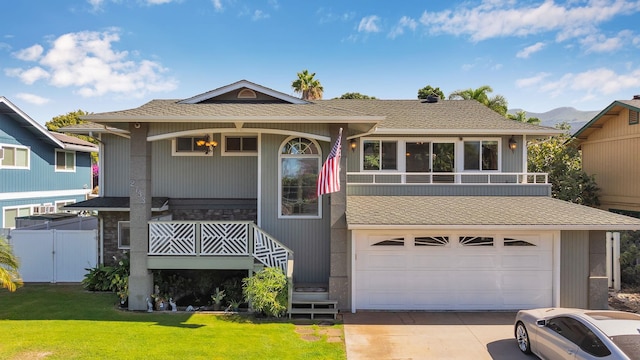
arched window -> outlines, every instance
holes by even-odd
[[[286,140],[283,144],[280,149],[279,163],[280,167],[280,187],[279,192],[280,198],[279,211],[280,217],[290,217],[317,218],[321,216],[320,204],[316,192],[316,187],[321,161],[320,149],[317,143],[309,139],[298,137],[293,137]]]

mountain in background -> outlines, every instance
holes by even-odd
[[[529,112],[523,109],[509,109],[508,113],[514,114],[520,111],[526,111],[526,118],[535,117],[541,119],[541,125],[545,126],[554,127],[559,123],[566,122],[570,124],[572,134],[578,130],[597,115],[601,111],[581,111],[571,107],[561,107],[542,113]]]

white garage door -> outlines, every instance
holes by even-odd
[[[552,235],[479,235],[475,234],[451,235],[399,235],[356,234],[355,287],[355,309],[386,310],[500,310],[552,306]]]

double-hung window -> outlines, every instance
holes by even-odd
[[[498,157],[499,144],[498,140],[472,140],[468,141],[464,140],[464,170],[477,170],[481,171],[494,170],[498,170],[498,163],[499,155]]]
[[[74,172],[76,168],[76,154],[72,151],[68,151],[56,150],[55,157],[55,172]]]
[[[280,194],[279,213],[281,217],[316,218],[321,216],[320,203],[317,196],[317,181],[320,167],[321,157],[318,146],[313,140],[297,137],[286,140],[281,147],[279,159],[280,175]]]
[[[0,168],[27,169],[29,169],[30,159],[30,151],[28,147],[21,146],[15,145],[4,144],[0,144],[0,147],[2,155],[0,158]]]

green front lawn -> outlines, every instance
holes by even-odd
[[[84,291],[80,285],[27,285],[13,293],[0,289],[0,358],[5,359],[337,359],[347,359],[343,342],[305,341],[295,330],[295,324],[281,320],[256,320],[249,316],[230,316],[194,313],[146,312],[132,312],[117,310],[115,306],[116,296],[112,293],[92,293]]]

